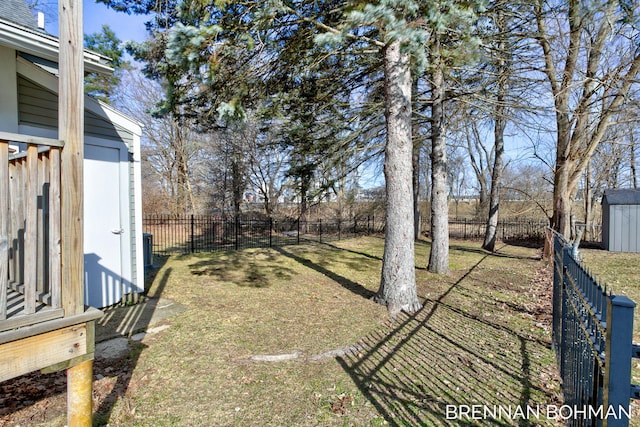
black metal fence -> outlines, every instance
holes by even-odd
[[[373,217],[358,217],[347,220],[335,220],[301,221],[297,219],[260,219],[222,218],[210,216],[187,215],[183,216],[157,215],[148,215],[143,218],[143,227],[146,238],[151,241],[152,254],[158,255],[179,254],[257,247],[269,247],[298,244],[302,241],[330,241],[360,235],[383,232],[384,223]]]
[[[524,219],[520,220],[500,220],[497,225],[497,239],[502,241],[513,240],[543,240],[548,222],[547,220],[533,220]],[[485,234],[486,226],[486,221],[463,219],[454,219],[449,221],[449,235],[454,238],[469,239],[483,239]]]
[[[253,247],[269,247],[300,243],[300,241],[327,241],[362,235],[384,233],[384,218],[370,216],[354,217],[346,219],[303,221],[294,218],[266,219],[221,218],[216,216],[198,215],[159,215],[153,214],[143,216],[143,231],[145,235],[145,246],[151,248],[153,254],[162,255],[177,253],[189,253]],[[515,240],[543,241],[548,222],[544,220],[500,220],[497,227],[498,240],[506,241]],[[486,221],[466,219],[450,219],[449,224],[450,238],[469,239],[484,239]],[[422,224],[429,224],[425,219]]]
[[[637,386],[631,385],[631,375],[632,357],[639,357],[638,347],[632,345],[634,302],[625,296],[611,294],[589,274],[581,263],[574,258],[572,246],[561,236],[555,235],[554,240],[553,329],[553,340],[563,385],[565,414],[560,414],[569,426],[592,427],[628,427],[631,414],[630,399],[640,397]]]

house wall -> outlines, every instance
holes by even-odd
[[[18,107],[19,115],[18,119],[20,124],[25,125],[53,129],[57,129],[58,109],[57,94],[22,76],[18,76]],[[133,140],[133,133],[116,124],[110,123],[91,111],[85,111],[85,134],[89,136],[124,142],[129,148]]]
[[[123,231],[120,250],[122,262],[122,292],[144,292],[143,254],[137,254],[138,249],[142,251],[141,216],[141,195],[139,151],[141,127],[123,116],[115,110],[87,97],[85,101],[85,142],[89,144],[120,149],[123,154],[117,174],[121,183],[121,226]],[[13,82],[15,97],[13,105],[13,119],[16,123],[14,131],[39,136],[57,138],[58,105],[57,96],[57,77],[19,57],[12,77],[6,76],[4,70],[0,71],[0,77]],[[113,303],[113,292],[109,291],[99,298],[103,303],[91,303],[98,308]],[[104,184],[111,185],[113,177],[104,179]],[[16,64],[15,51],[11,61]],[[8,113],[5,120],[10,120]]]
[[[604,197],[602,205],[602,248],[606,250],[611,250],[609,249],[610,243],[610,216],[609,214],[610,210],[610,206]]]
[[[8,132],[16,133],[18,129],[17,98],[18,94],[16,84],[16,71],[15,50],[0,46],[0,64],[3,64],[0,68],[0,130]]]

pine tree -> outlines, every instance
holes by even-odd
[[[239,3],[220,0],[213,3],[190,0],[162,4],[145,0],[130,2],[129,11],[152,11],[159,14],[149,26],[156,31],[154,40],[133,49],[139,59],[146,59],[148,75],[166,79],[168,91],[164,111],[174,111],[178,104],[204,127],[214,128],[227,119],[242,119],[246,109],[268,105],[273,114],[284,114],[286,104],[300,106],[292,96],[316,82],[316,90],[306,108],[313,113],[298,112],[283,115],[283,119],[307,129],[289,132],[300,154],[297,168],[290,169],[302,178],[302,191],[314,167],[313,153],[336,154],[360,138],[343,135],[350,133],[338,122],[349,115],[350,100],[382,70],[384,74],[383,98],[385,117],[385,180],[387,189],[386,240],[378,301],[386,305],[393,316],[402,310],[413,312],[421,307],[416,291],[413,234],[411,95],[412,69],[426,69],[432,34],[445,34],[452,24],[459,30],[473,20],[476,5],[472,2],[427,3],[410,0],[385,0],[373,3],[329,1],[252,1]],[[314,131],[319,120],[337,132],[329,137]],[[338,120],[326,121],[332,104]],[[116,8],[126,6],[121,0],[107,0]]]
[[[85,92],[90,95],[106,103],[112,103],[114,94],[121,80],[121,73],[123,69],[129,66],[128,62],[124,60],[124,50],[121,41],[111,29],[108,25],[103,25],[101,32],[84,36],[84,43],[86,48],[101,54],[111,59],[110,65],[115,69],[112,74],[108,75],[101,73],[89,73],[85,78]]]

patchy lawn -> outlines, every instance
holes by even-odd
[[[497,254],[486,254],[477,242],[451,242],[451,274],[439,277],[426,271],[430,245],[420,242],[416,247],[418,294],[424,302],[424,310],[389,321],[385,308],[369,300],[379,285],[383,239],[367,237],[326,244],[311,244],[270,249],[254,249],[170,258],[156,276],[149,293],[189,306],[188,310],[168,320],[169,328],[145,338],[117,368],[96,366],[96,424],[118,426],[383,426],[559,425],[541,410],[540,417],[510,419],[504,412],[520,407],[539,408],[560,404],[560,391],[551,344],[549,270],[539,259],[535,249],[501,245]],[[501,419],[472,420],[453,412],[472,405],[503,408]],[[0,418],[7,426],[24,422],[17,413]],[[30,425],[63,425],[61,417],[34,422]],[[109,384],[109,393],[100,393]]]
[[[640,305],[640,253],[627,253],[611,252],[599,249],[580,249],[580,253],[583,258],[584,265],[591,271],[593,275],[608,287],[614,294],[625,295]],[[634,325],[634,341],[640,343],[640,307],[637,306],[635,310]]]
[[[638,267],[640,263],[640,253],[629,253],[611,252],[599,249],[580,249],[584,264],[593,274],[597,278],[609,288],[614,294],[626,296],[637,303],[634,313],[634,343],[640,344],[640,271]],[[632,382],[640,385],[640,359],[633,359],[632,368]],[[633,427],[640,427],[640,419],[636,418],[629,423]],[[636,409],[640,407],[639,401],[632,402]]]

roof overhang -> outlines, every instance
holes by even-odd
[[[123,112],[111,106],[93,98],[85,94],[85,109],[130,131],[135,135],[139,137],[142,133],[143,124],[127,115]],[[33,63],[25,58],[19,57],[16,62],[18,74],[34,82],[55,94],[59,94],[58,77],[40,66]]]
[[[59,59],[59,38],[21,26],[6,20],[0,19],[0,44],[14,49],[18,51],[40,57],[57,63]],[[109,66],[110,60],[109,58],[92,51],[84,49],[84,61],[85,71],[107,74],[113,73],[113,68]]]

